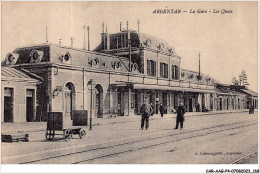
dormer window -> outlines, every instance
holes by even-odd
[[[117,61],[115,65],[116,70],[117,69],[120,68],[121,64],[121,62]]]
[[[99,62],[98,58],[93,58],[95,59],[91,59],[89,63],[90,63],[91,67],[94,67],[98,65],[99,63]]]
[[[33,51],[32,57],[35,61],[36,60],[39,58],[39,55],[37,51],[35,51],[34,53]]]
[[[70,59],[70,54],[68,53],[67,52],[64,56],[64,60],[67,61]]]
[[[44,53],[43,52],[43,51],[36,50],[32,50],[30,54],[31,60],[30,62],[32,63],[33,61],[33,63],[40,62],[42,58]]]
[[[135,63],[133,64],[132,65],[132,70],[133,72],[137,70],[138,69],[138,65]]]
[[[11,62],[15,61],[14,60],[14,58],[12,54],[11,53],[8,57],[8,61]]]
[[[4,60],[5,64],[4,62],[5,65],[10,65],[15,64],[19,56],[18,54],[12,53],[8,53],[5,58],[5,62]]]
[[[121,62],[120,61],[116,61],[113,63],[112,61],[112,67],[116,70],[120,70],[121,68]]]

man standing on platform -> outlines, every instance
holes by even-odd
[[[149,105],[146,97],[143,105],[142,105],[140,110],[142,118],[141,119],[141,130],[143,130],[144,126],[145,123],[146,125],[146,130],[148,129],[149,125],[149,118],[153,112],[153,110],[150,104]]]
[[[178,105],[177,114],[176,121],[176,125],[175,129],[178,129],[179,122],[181,127],[179,128],[182,129],[183,129],[183,125],[184,119],[185,109],[183,105],[183,103],[181,100],[179,107]]]

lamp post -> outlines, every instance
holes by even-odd
[[[90,80],[87,85],[88,85],[88,90],[89,88],[91,93],[90,102],[90,126],[89,130],[92,130],[92,117],[93,103],[93,87],[94,83],[93,79],[90,79]]]

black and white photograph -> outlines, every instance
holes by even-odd
[[[134,171],[137,164],[139,168],[152,165],[163,168],[162,164],[167,164],[167,172],[175,173],[178,166],[184,172],[192,172],[184,165],[205,166],[199,171],[205,173],[259,173],[258,148],[258,1],[104,1],[1,1],[1,162],[3,169],[15,170],[8,164],[14,164],[18,167],[28,166],[28,168],[38,166],[62,165],[73,168],[89,166],[96,167],[92,172],[101,170],[100,164],[109,164],[108,166],[131,164],[129,169],[122,171],[128,173]],[[151,168],[144,172],[153,172]],[[217,164],[223,167],[213,167]]]

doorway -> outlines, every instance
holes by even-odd
[[[220,110],[222,110],[222,99],[221,97],[219,102]]]
[[[33,122],[34,120],[34,90],[32,89],[27,89],[26,92],[26,121],[29,122]]]
[[[14,106],[13,88],[4,88],[4,122],[13,122],[13,108],[14,110],[13,104]]]
[[[102,86],[98,84],[97,86],[96,84],[95,91],[95,105],[94,103],[95,109],[95,116],[98,118],[102,118],[103,116],[103,90]]]
[[[71,83],[67,83],[65,86],[64,91],[65,102],[64,100],[65,108],[64,107],[65,112],[65,117],[69,118],[70,117],[72,121],[72,111],[74,110],[75,106],[75,89],[73,84]]]
[[[193,98],[189,98],[189,112],[193,112],[192,99]]]

